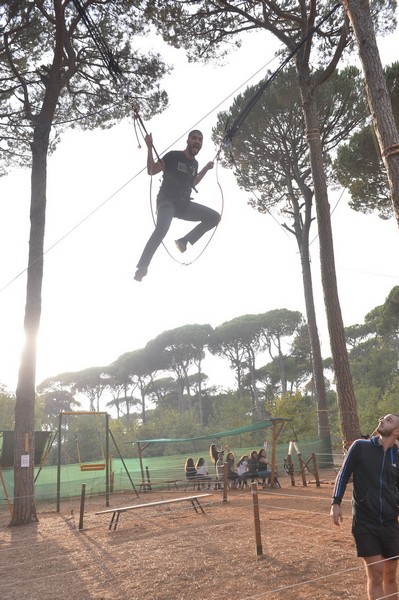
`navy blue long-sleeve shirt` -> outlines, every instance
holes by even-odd
[[[369,440],[358,439],[354,442],[349,449],[336,480],[333,495],[333,504],[340,504],[350,477],[353,476],[353,486],[352,507],[354,518],[358,521],[384,523],[397,520],[398,514],[399,456],[398,448],[395,446],[386,450],[378,442],[378,437],[373,437]]]

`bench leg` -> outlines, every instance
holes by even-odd
[[[117,514],[114,525],[114,531],[116,530],[119,520],[120,514],[121,514],[119,510],[117,513]],[[115,512],[114,515],[115,517]]]
[[[116,513],[114,512],[111,518],[110,524],[109,526],[109,530],[113,529],[112,528],[113,523],[115,518]]]
[[[203,508],[198,499],[199,498],[193,498],[191,501],[192,504],[197,514],[199,512],[197,509],[197,507],[201,510],[204,515],[205,513],[205,512]]]

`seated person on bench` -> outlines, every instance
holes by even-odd
[[[227,467],[227,479],[232,482],[232,487],[235,488],[237,487],[238,479],[239,478],[235,465],[235,461],[234,454],[230,451],[227,455],[226,459]]]
[[[262,477],[263,488],[267,487],[266,486],[266,479],[269,483],[271,476],[271,463],[267,459],[266,450],[263,448],[261,448],[258,453],[258,477]],[[275,475],[274,482],[279,483],[277,478],[278,474],[275,468]]]
[[[246,478],[246,474],[248,473],[248,462],[249,458],[247,455],[243,455],[239,460],[237,463],[237,474],[239,479],[238,482],[238,486],[240,487],[244,487],[248,485]]]
[[[208,485],[207,488],[209,490],[211,486],[210,482],[211,482],[212,478],[209,474],[207,465],[204,458],[200,457],[197,461],[195,466],[196,470],[196,477],[199,481],[198,485],[198,489],[200,489],[200,483],[203,489],[206,481]]]
[[[247,480],[247,479],[251,479],[251,483],[254,482],[258,475],[258,454],[256,450],[255,450],[253,451],[252,451],[249,458],[247,462],[247,468],[248,468],[247,472],[242,475],[241,478]]]
[[[197,479],[197,470],[195,467],[193,458],[189,457],[186,461],[185,466],[185,474],[187,479],[189,480],[193,480]]]

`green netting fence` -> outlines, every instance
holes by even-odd
[[[143,466],[150,478],[151,486],[173,486],[182,487],[186,485],[184,466],[188,454],[180,454],[157,457],[146,457],[144,451]],[[105,494],[105,471],[88,471],[82,472],[79,464],[69,464],[61,466],[61,482],[60,495],[61,499],[76,497],[80,495],[82,483],[86,483],[86,495]],[[41,470],[35,484],[35,497],[37,501],[47,500],[55,502],[57,494],[57,466],[44,466]],[[312,453],[316,453],[319,469],[328,468],[340,461],[341,457],[332,455],[329,447],[322,440],[298,443],[299,449],[305,462],[309,459]],[[116,458],[112,460],[113,482],[113,491],[117,492],[133,490],[131,483],[121,460]],[[138,492],[142,481],[139,458],[123,459]],[[276,456],[279,472],[284,475],[283,460],[288,454],[288,443],[277,444]],[[13,468],[3,468],[2,473],[7,492],[12,501],[13,495]],[[201,456],[205,457],[211,475],[215,474],[208,452],[205,448],[202,452],[195,451],[191,455],[195,461]],[[248,454],[253,450],[258,448],[232,448],[228,449],[234,454],[237,461],[243,454]],[[300,467],[295,451],[292,456],[296,474],[299,473]],[[0,504],[6,503],[6,497],[4,491],[0,486]],[[35,467],[35,474],[39,470]]]

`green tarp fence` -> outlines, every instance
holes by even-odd
[[[105,494],[105,471],[82,472],[79,464],[63,464],[61,471],[61,483],[60,496],[64,499],[80,496],[82,483],[86,483],[86,495]],[[184,452],[179,454],[151,457],[143,457],[143,465],[148,468],[153,486],[160,485],[166,480],[176,480],[185,485],[184,463],[187,457]],[[257,430],[270,428],[276,421],[279,425],[289,419],[268,419],[231,430],[187,438],[162,438],[138,441],[144,444],[155,443],[184,442],[219,439]],[[13,431],[0,431],[0,456],[3,476],[9,496],[13,498]],[[56,501],[57,466],[43,466],[35,484],[35,499],[40,500]],[[319,467],[330,467],[333,461],[330,444],[325,441],[316,440],[311,442],[299,443],[300,450],[305,461],[310,457],[311,453],[316,453]],[[114,491],[132,491],[132,487],[121,460],[116,458],[111,461],[114,474]],[[53,432],[35,432],[35,465],[39,465]],[[129,474],[135,484],[139,486],[141,479],[140,463],[138,458],[124,459]],[[279,470],[283,473],[283,460],[288,452],[288,443],[277,444],[276,458]],[[254,448],[235,446],[230,449],[238,460],[241,455],[250,453]],[[207,449],[200,450],[198,446],[189,453],[195,460],[203,455],[208,460]],[[292,457],[295,467],[295,471],[299,473],[299,462],[295,453]],[[0,504],[7,502],[0,485]],[[35,466],[35,476],[39,469]]]
[[[105,471],[82,472],[78,463],[62,465],[60,495],[63,500],[80,496],[82,483],[86,483],[86,493],[89,501],[91,495],[105,494]],[[185,453],[172,455],[143,458],[144,467],[148,467],[152,484],[161,486],[165,480],[180,480],[179,486],[185,486],[185,478],[184,465],[187,457]],[[35,484],[35,496],[36,500],[56,501],[57,466],[44,466]],[[330,467],[332,459],[331,451],[328,451],[323,441],[318,440],[306,442],[297,442],[305,462],[309,459],[312,452],[316,453],[319,468]],[[111,461],[114,474],[114,492],[124,491],[131,492],[133,498],[134,494],[121,460],[116,458]],[[130,475],[138,489],[141,482],[141,472],[138,458],[127,458],[125,462]],[[277,444],[277,463],[279,471],[284,475],[283,460],[288,454],[288,443]],[[13,499],[13,468],[7,468],[2,471],[10,498]],[[253,447],[233,447],[229,448],[237,459],[242,455],[259,448]],[[195,460],[201,456],[205,457],[210,467],[207,449],[194,451],[190,454]],[[295,451],[292,456],[295,468],[297,483],[301,483],[299,472],[300,466]],[[0,504],[6,504],[4,493],[0,484]],[[287,478],[283,477],[283,487],[290,485]],[[39,470],[36,466],[35,473]]]

